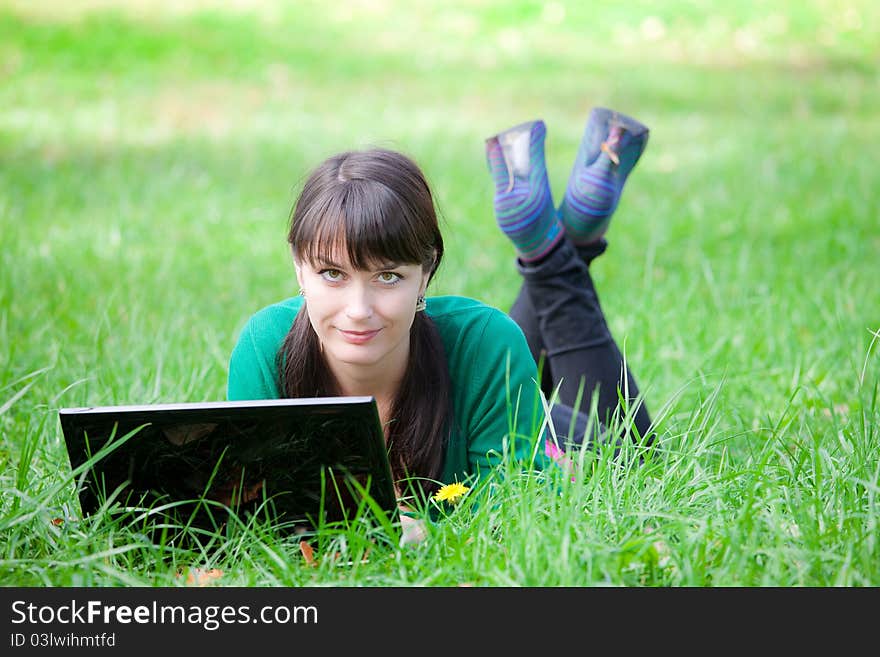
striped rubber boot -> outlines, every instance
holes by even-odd
[[[612,215],[618,204],[625,181],[646,147],[649,131],[647,127],[633,118],[605,108],[594,108],[589,117],[563,200],[558,209],[558,215],[569,238],[577,245],[589,244],[601,238],[607,230]]]
[[[547,174],[544,155],[545,125],[541,119],[520,124],[486,139],[486,152],[488,165],[495,187],[493,207],[498,225],[513,243],[519,258],[525,262],[533,262],[541,259],[565,236],[555,210]]]

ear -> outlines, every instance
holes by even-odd
[[[436,271],[437,265],[437,253],[435,248],[433,254],[431,266],[426,269],[423,267],[423,280],[421,288],[421,293],[424,294],[427,286]]]
[[[298,285],[300,289],[303,289],[303,276],[301,266],[298,260],[294,258],[295,273]]]
[[[423,270],[422,278],[421,283],[419,290],[420,295],[424,296],[426,293],[426,289],[431,278],[432,274],[431,270]]]

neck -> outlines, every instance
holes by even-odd
[[[406,370],[408,355],[408,348],[404,354],[395,354],[394,362],[384,362],[371,366],[355,365],[339,362],[332,362],[328,364],[337,382],[341,395],[350,396],[371,396],[376,399],[381,421],[385,425],[392,419],[391,415],[394,403]]]

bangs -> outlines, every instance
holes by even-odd
[[[315,266],[320,262],[334,262],[344,250],[352,267],[361,270],[369,270],[388,263],[422,265],[430,269],[435,257],[434,249],[428,246],[434,242],[434,235],[420,235],[417,227],[425,223],[417,221],[412,208],[405,207],[387,187],[375,181],[349,180],[334,193],[323,197],[323,203],[314,204],[297,217],[291,228],[290,241],[295,254],[310,265]]]

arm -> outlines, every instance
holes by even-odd
[[[469,397],[472,401],[467,418],[468,462],[470,471],[478,474],[499,463],[506,450],[509,455],[526,465],[543,468],[543,449],[536,449],[535,443],[543,419],[536,365],[520,328],[504,313],[497,311],[490,315],[478,340],[473,341],[469,359],[474,364],[471,371]]]
[[[227,399],[233,401],[237,400],[274,399],[279,397],[275,379],[276,375],[275,354],[271,345],[273,341],[258,340],[254,330],[254,317],[243,327],[230,358],[227,385]]]

